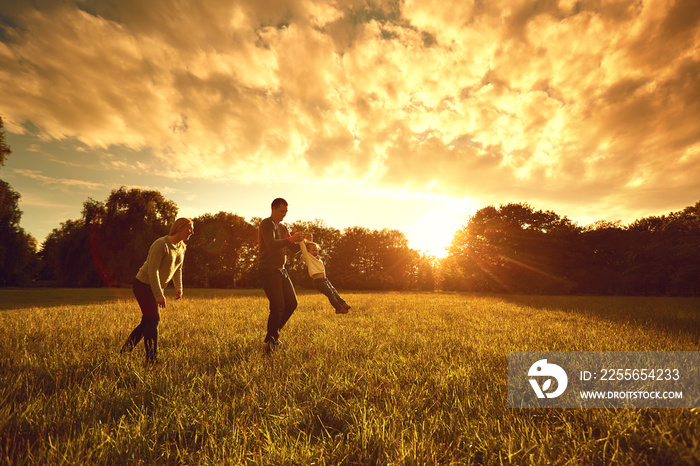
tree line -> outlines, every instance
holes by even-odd
[[[36,240],[19,226],[22,213],[19,209],[18,204],[20,196],[9,184],[0,179],[0,286],[17,285],[24,284],[30,281],[39,266],[36,250],[37,245]],[[3,121],[0,116],[0,167],[4,166],[5,159],[12,153],[6,142]]]
[[[38,253],[41,264],[37,279],[56,282],[58,286],[120,286],[132,283],[135,273],[142,264],[152,242],[157,238],[166,235],[178,212],[176,204],[164,198],[159,192],[121,187],[113,191],[105,203],[90,199],[83,204],[82,218],[65,222],[49,234]],[[371,230],[360,227],[347,228],[343,231],[327,226],[319,219],[312,222],[295,222],[288,226],[313,234],[322,251],[327,271],[337,286],[345,288],[385,290],[394,289],[434,289],[436,284],[430,280],[433,265],[429,260],[410,248],[404,234],[396,230]],[[193,218],[195,234],[188,242],[185,265],[185,279],[188,286],[226,288],[259,286],[256,266],[259,217],[247,222],[243,217],[226,211]],[[312,287],[312,282],[299,254],[289,256],[288,271],[297,285]]]
[[[454,236],[448,256],[442,264],[443,287],[449,289],[490,292],[549,294],[644,295],[676,295],[697,296],[700,292],[700,202],[679,211],[662,216],[651,216],[623,226],[618,222],[601,221],[589,226],[581,227],[550,211],[533,210],[529,205],[511,203],[498,208],[491,206],[479,210]]]
[[[337,288],[363,290],[447,290],[495,293],[629,295],[676,295],[697,296],[700,292],[700,202],[677,212],[644,218],[625,226],[617,222],[602,221],[583,227],[553,212],[536,210],[524,202],[480,208],[454,236],[446,258],[438,260],[412,250],[403,232],[390,229],[372,230],[359,226],[338,230],[319,220],[294,222],[289,227],[312,233],[322,252],[327,273]],[[43,282],[69,287],[123,286],[131,283],[155,238],[166,235],[179,210],[176,205],[157,191],[121,188],[113,190],[106,201],[86,200],[80,218],[63,222],[49,234],[37,252],[37,241],[20,227],[19,195],[7,182],[0,180],[0,286],[24,286]],[[195,234],[189,242],[185,264],[185,280],[188,287],[238,288],[259,287],[256,270],[258,217],[249,221],[233,213],[222,212],[194,217]],[[296,285],[311,288],[313,284],[299,255],[289,257],[288,270]],[[0,118],[0,167],[9,153]]]
[[[398,230],[352,227],[341,230],[328,226],[321,220],[293,222],[289,227],[312,233],[321,248],[328,275],[339,288],[362,290],[444,290],[541,294],[654,295],[697,295],[700,289],[700,203],[667,215],[647,217],[623,227],[619,222],[598,222],[583,228],[551,211],[536,210],[522,202],[482,208],[469,218],[465,226],[455,233],[447,258],[438,260],[411,249],[404,234]],[[35,281],[70,287],[121,286],[130,284],[154,239],[166,235],[178,212],[177,206],[157,191],[121,188],[114,190],[104,203],[90,199],[84,202],[81,219],[64,221],[49,234],[37,253],[35,240],[18,226],[21,213],[17,207],[19,196],[4,182],[0,182],[0,238],[1,286],[23,286]],[[259,287],[256,270],[258,217],[249,221],[233,213],[219,212],[194,218],[195,234],[188,243],[185,279],[189,287],[236,288]],[[291,255],[287,263],[290,275],[297,286],[313,287],[305,265],[299,255]]]

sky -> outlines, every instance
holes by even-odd
[[[288,221],[321,219],[330,227],[397,228],[405,233],[412,248],[441,257],[455,232],[481,207],[524,201],[537,210],[551,210],[584,226],[599,220],[630,222],[646,216],[668,214],[700,201],[700,10],[696,0],[392,0],[388,1],[266,0],[149,0],[16,0],[0,3],[0,110],[11,152],[0,174],[21,196],[22,227],[40,241],[63,221],[79,219],[86,199],[104,201],[121,186],[158,190],[188,217],[225,211],[249,218],[269,216],[271,199],[283,196],[289,203]]]

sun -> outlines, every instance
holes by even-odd
[[[461,227],[458,220],[455,215],[446,212],[442,210],[435,210],[419,218],[415,224],[406,226],[405,233],[411,248],[436,258],[443,258],[447,256],[447,252],[454,235]]]

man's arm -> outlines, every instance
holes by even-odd
[[[267,249],[270,250],[282,249],[288,245],[289,241],[285,238],[277,239],[274,238],[274,225],[272,221],[266,221],[267,219],[262,221],[260,225],[261,239]]]
[[[284,225],[280,225],[281,228],[284,228],[284,232],[287,242],[287,246],[291,251],[295,253],[299,253],[301,249],[298,243],[303,241],[303,233],[298,231],[292,230],[291,235]]]

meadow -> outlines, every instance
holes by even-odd
[[[267,302],[260,291],[187,290],[184,300],[170,300],[162,315],[159,345],[161,364],[145,368],[143,343],[131,354],[119,354],[118,349],[141,316],[130,290],[0,289],[0,464],[365,464],[700,464],[700,409],[509,409],[507,401],[507,351],[595,351],[700,350],[700,299],[677,298],[489,296],[449,293],[341,293],[354,307],[348,315],[335,315],[323,296],[314,292],[299,292],[300,306],[282,335],[283,348],[267,358],[261,353]]]

